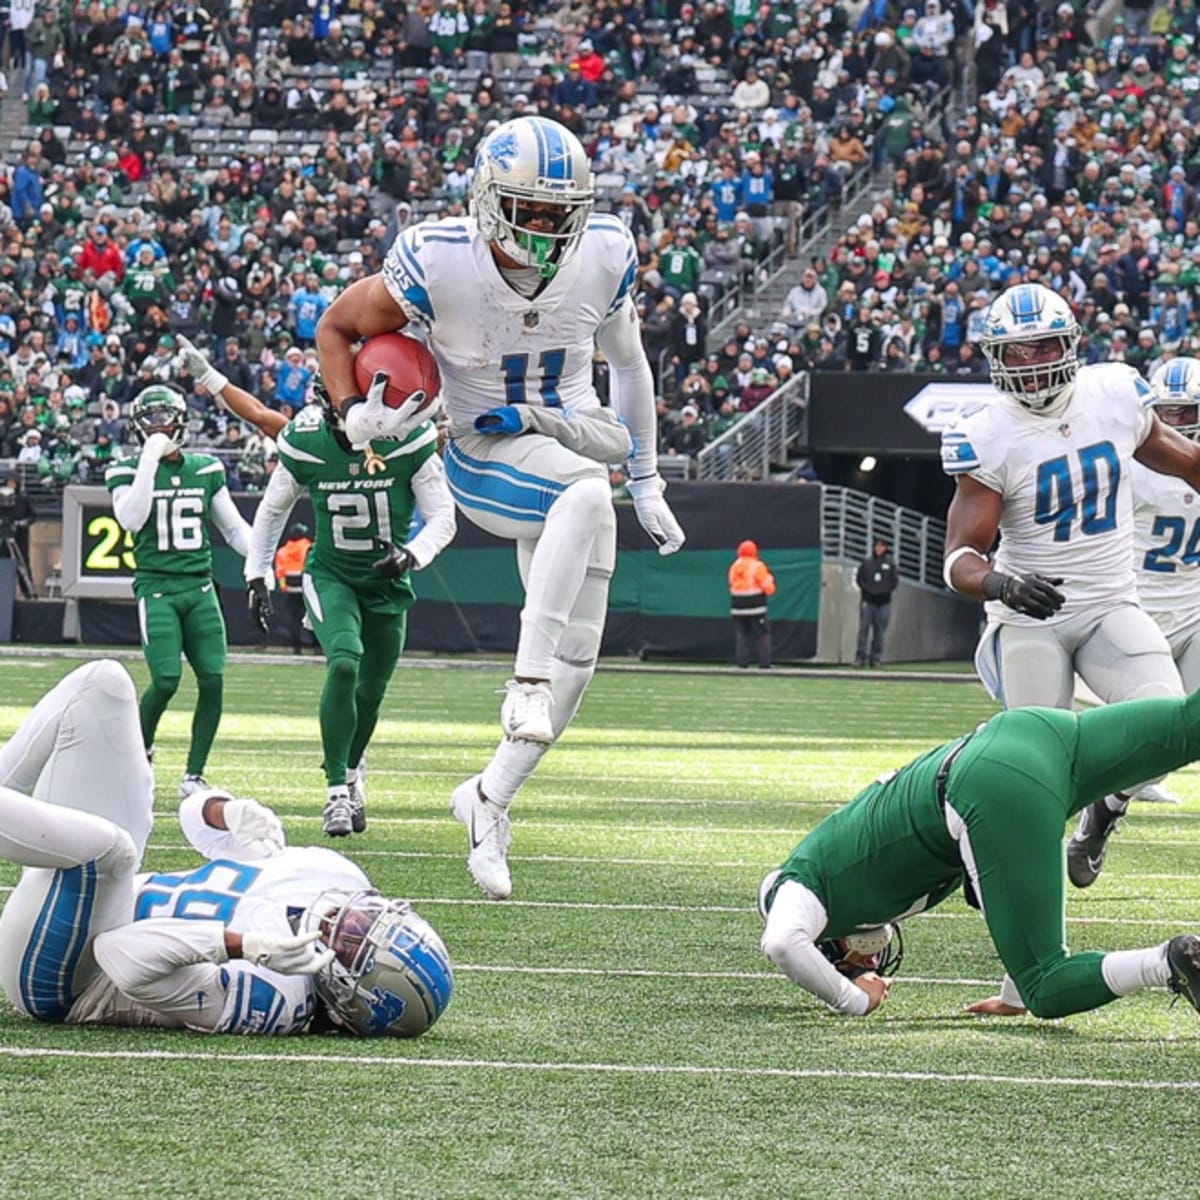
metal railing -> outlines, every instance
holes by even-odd
[[[712,481],[754,481],[768,478],[773,465],[786,465],[788,447],[806,436],[810,377],[806,373],[795,377],[780,387],[724,434],[703,448],[696,457],[696,479]]]
[[[859,563],[870,554],[875,539],[880,536],[888,543],[900,578],[936,590],[945,591],[942,570],[946,527],[944,521],[853,489],[832,485],[822,485],[822,552],[825,557],[852,563]]]

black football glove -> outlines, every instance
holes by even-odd
[[[251,619],[263,633],[269,633],[270,627],[270,619],[273,613],[273,602],[265,579],[258,578],[248,581],[247,588],[248,609]]]
[[[987,600],[998,600],[1015,611],[1043,621],[1055,613],[1063,606],[1065,598],[1058,588],[1064,581],[1061,577],[1049,578],[1033,572],[1024,576],[1009,575],[998,572],[991,572],[983,579],[982,590]]]
[[[416,563],[413,557],[405,548],[397,548],[391,542],[383,541],[385,552],[383,556],[372,562],[371,566],[387,578],[398,579],[407,574]]]

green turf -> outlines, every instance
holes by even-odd
[[[482,764],[496,737],[499,670],[404,668],[397,673],[370,759],[370,831],[346,847],[384,891],[410,896],[444,936],[457,968],[454,1003],[430,1035],[413,1043],[374,1044],[327,1038],[252,1041],[155,1032],[34,1026],[0,1006],[0,1197],[600,1197],[1053,1196],[1157,1197],[1191,1191],[1185,1148],[1194,1136],[1199,1027],[1191,1009],[1155,992],[1057,1023],[963,1017],[962,1006],[989,993],[1000,972],[979,919],[956,901],[908,924],[906,971],[884,1010],[868,1020],[838,1019],[796,991],[759,955],[753,898],[757,882],[817,819],[877,773],[969,728],[993,710],[980,689],[965,684],[860,678],[600,672],[576,724],[514,806],[514,902],[484,903],[465,872],[463,832],[446,811],[450,787]],[[295,842],[318,841],[322,791],[315,714],[321,670],[316,665],[233,665],[210,779],[275,805]],[[1170,781],[1188,801],[1181,809],[1141,807],[1127,823],[1094,890],[1069,896],[1069,937],[1076,948],[1138,947],[1190,927],[1200,900],[1192,859],[1200,843],[1200,778],[1189,769]],[[186,682],[160,729],[158,820],[148,865],[166,870],[194,861],[171,818],[194,692]],[[71,663],[0,659],[0,738]],[[0,863],[0,886],[14,883],[16,870]]]

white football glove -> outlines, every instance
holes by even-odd
[[[181,334],[176,337],[180,348],[174,360],[174,369],[190,376],[193,381],[215,397],[228,385],[228,379],[212,365],[204,355],[187,338]]]
[[[174,440],[166,434],[161,432],[155,432],[146,439],[142,449],[142,455],[157,463],[164,455],[169,454],[179,448]]]
[[[663,496],[666,485],[660,475],[656,474],[641,479],[630,480],[627,487],[634,504],[637,518],[642,527],[657,545],[660,555],[667,555],[677,552],[684,544],[686,536]]]
[[[326,967],[334,958],[334,951],[317,945],[321,931],[315,930],[302,934],[283,936],[271,933],[249,932],[242,935],[242,958],[255,964],[286,975],[314,975]]]
[[[354,449],[361,450],[374,439],[401,440],[419,426],[433,417],[438,404],[438,400],[423,409],[418,408],[427,400],[424,392],[416,393],[397,408],[387,407],[383,401],[388,382],[387,372],[376,372],[364,401],[353,405],[343,413],[343,423],[346,436]]]
[[[252,799],[233,798],[226,800],[223,810],[225,825],[238,847],[254,858],[265,858],[275,855],[285,847],[286,839],[281,823],[272,809]]]

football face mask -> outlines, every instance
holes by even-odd
[[[818,948],[840,973],[852,979],[869,972],[882,976],[891,976],[897,972],[903,960],[903,941],[898,924],[888,924],[876,929],[868,930],[841,938],[827,939],[817,944]]]
[[[155,433],[162,433],[170,439],[176,448],[181,448],[185,439],[187,423],[187,405],[184,396],[174,389],[165,385],[156,385],[145,389],[135,398],[132,408],[131,418],[135,433],[143,443]]]
[[[1189,357],[1180,357],[1162,364],[1151,374],[1150,385],[1154,395],[1152,406],[1154,413],[1166,424],[1193,440],[1200,440],[1200,360]]]

